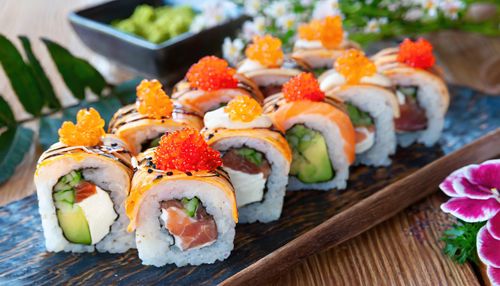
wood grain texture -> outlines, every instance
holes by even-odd
[[[415,205],[410,207],[392,219],[385,222],[373,229],[349,241],[329,250],[307,258],[303,263],[289,271],[284,275],[267,283],[269,285],[438,285],[463,285],[480,285],[470,264],[458,265],[450,259],[444,257],[441,250],[443,243],[439,240],[443,230],[453,223],[451,217],[440,211],[439,206],[446,198],[439,193]]]

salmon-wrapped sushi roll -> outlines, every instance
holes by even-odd
[[[193,65],[191,67],[187,73],[185,79],[181,81],[174,86],[172,97],[180,103],[202,114],[220,107],[226,104],[233,98],[239,95],[247,95],[252,97],[261,104],[264,99],[259,89],[252,80],[230,68],[225,60],[212,56],[206,56]]]
[[[157,146],[160,138],[164,133],[182,129],[188,127],[194,128],[200,130],[203,126],[202,118],[200,114],[183,105],[178,102],[171,100],[163,90],[160,82],[156,80],[149,81],[144,79],[137,88],[137,99],[136,104],[132,104],[119,109],[114,115],[109,124],[109,132],[118,136],[128,143],[131,149],[132,154],[135,155],[146,149]]]
[[[270,114],[277,129],[283,132],[292,150],[292,161],[289,179],[289,190],[314,189],[322,190],[341,189],[345,188],[349,173],[349,166],[355,161],[355,131],[348,115],[338,108],[338,102],[328,97],[320,90],[319,84],[311,73],[302,73],[292,79],[283,86],[283,92],[266,99],[264,111]]]
[[[444,117],[448,108],[450,99],[447,87],[441,76],[440,68],[436,65],[432,50],[432,45],[424,39],[419,39],[416,43],[406,38],[398,48],[391,48],[385,49],[374,55],[373,59],[379,70],[391,80],[396,93],[400,109],[401,116],[395,120],[395,126],[398,136],[398,144],[404,147],[416,142],[430,146],[436,143],[440,137],[444,124]]]
[[[135,247],[134,235],[126,231],[128,220],[125,215],[124,203],[129,191],[131,178],[133,173],[130,154],[125,143],[115,136],[104,134],[104,121],[94,109],[78,111],[76,126],[70,122],[65,122],[59,130],[60,142],[53,145],[40,156],[35,175],[35,182],[46,247],[47,251],[90,252],[96,249],[101,252],[120,253]]]
[[[331,68],[335,60],[347,49],[360,49],[359,45],[347,39],[344,33],[340,16],[329,16],[321,20],[315,19],[308,23],[300,25],[298,29],[298,38],[294,45],[292,57],[296,59],[304,62],[314,69]]]
[[[292,57],[285,56],[282,50],[282,44],[280,39],[267,35],[264,36],[256,36],[251,44],[246,48],[245,53],[247,58],[238,64],[238,73],[242,73],[256,83],[264,96],[265,97],[281,92],[281,86],[290,79],[303,71],[311,71],[311,69],[307,64],[300,60]]]
[[[179,266],[204,264],[226,259],[232,250],[238,216],[234,191],[227,175],[221,168],[220,153],[210,148],[196,129],[185,129],[164,135],[158,147],[148,150],[137,157],[138,163],[137,170],[133,177],[131,192],[126,202],[126,209],[130,222],[128,231],[136,231],[136,242],[139,256],[144,265],[162,266],[166,264],[175,264]]]
[[[356,134],[356,162],[367,165],[378,166],[385,166],[391,163],[389,156],[395,153],[397,145],[394,124],[394,118],[399,118],[399,106],[394,93],[391,89],[391,83],[390,79],[377,72],[375,64],[364,56],[363,52],[358,50],[348,50],[336,60],[335,68],[327,71],[319,77],[320,87],[328,96],[334,96],[343,100],[348,114],[355,128]]]
[[[262,114],[262,107],[254,100],[247,96],[239,96],[234,99],[226,106],[206,114],[204,119],[205,128],[202,132],[210,146],[222,153],[223,168],[229,175],[235,190],[240,222],[249,223],[257,221],[268,222],[279,219],[281,214],[291,161],[291,152],[285,138],[279,132],[272,130],[272,122],[268,115]]]

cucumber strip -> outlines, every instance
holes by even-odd
[[[66,201],[74,204],[75,198],[74,190],[72,189],[68,189],[70,190],[66,190],[54,193],[54,199],[57,201]]]
[[[191,199],[185,198],[183,198],[182,201],[181,201],[184,207],[184,211],[191,217],[195,217],[194,216],[197,210],[199,203],[199,199],[196,197],[195,197]]]

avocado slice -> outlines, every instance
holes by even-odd
[[[259,152],[254,149],[250,148],[243,147],[236,150],[238,151],[236,151],[240,156],[244,157],[247,161],[251,162],[256,165],[259,166],[262,164],[263,158],[263,154]]]
[[[308,128],[303,125],[295,125],[286,132],[286,138],[289,143],[293,153],[293,157],[289,175],[295,176],[304,183],[317,183],[331,180],[335,174],[330,160],[326,143],[324,137],[318,132]]]
[[[70,208],[65,210],[61,209],[57,210],[56,214],[61,228],[66,239],[71,242],[74,243],[87,245],[91,245],[91,237],[89,228],[87,220],[83,211],[78,205],[74,205]]]
[[[184,207],[184,211],[187,212],[185,213],[191,217],[194,217],[198,208],[199,203],[199,199],[196,197],[195,197],[191,199],[185,198],[184,197],[181,201]]]
[[[73,243],[90,245],[92,240],[87,220],[83,211],[79,206],[74,204],[76,199],[76,193],[74,188],[83,180],[83,177],[81,171],[71,171],[71,172],[60,178],[58,182],[53,189],[53,197],[56,210],[56,214],[61,228],[66,239]]]
[[[352,104],[352,103],[347,102],[345,103],[347,110],[348,114],[351,120],[351,121],[355,127],[365,126],[372,126],[373,124],[373,120],[369,113],[362,110]]]

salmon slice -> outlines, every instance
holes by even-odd
[[[87,181],[82,181],[75,187],[76,197],[76,202],[78,203],[95,194],[96,194],[96,186],[93,184]]]
[[[286,132],[285,127],[291,119],[298,116],[311,115],[318,115],[323,117],[324,119],[334,123],[339,128],[344,144],[344,152],[350,163],[354,162],[355,156],[355,147],[356,137],[354,128],[348,116],[344,112],[325,102],[316,102],[304,100],[305,101],[299,101],[289,102],[279,107],[277,111],[272,114],[273,121],[278,129],[284,133]]]
[[[204,210],[200,210],[202,206],[198,207],[197,213],[192,219],[181,207],[173,206],[163,210],[166,214],[165,226],[168,230],[175,238],[175,244],[180,247],[182,251],[212,244],[217,238],[217,230],[215,222],[213,218],[207,214]]]
[[[356,143],[360,143],[361,142],[367,138],[367,135],[363,132],[355,131],[356,141]]]
[[[361,142],[365,140],[368,137],[365,132],[359,131],[355,129],[355,140],[356,144]],[[374,125],[365,127],[369,133],[370,131],[372,134],[375,130]]]
[[[395,118],[394,123],[395,121],[395,126],[396,130],[401,131],[405,131],[410,132],[422,130],[427,127],[427,117],[424,109],[418,105],[415,101],[407,100],[406,104],[400,105],[401,114],[399,118]]]

